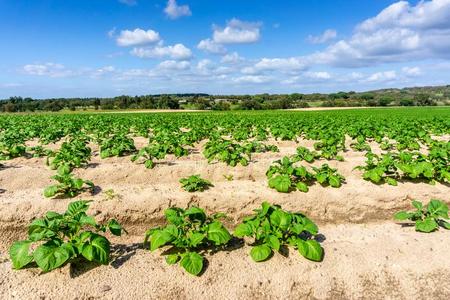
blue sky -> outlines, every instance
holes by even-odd
[[[358,91],[390,87],[450,84],[450,0],[403,1],[371,0],[332,0],[326,1],[304,0],[271,1],[267,0],[232,0],[222,1],[198,0],[0,0],[0,29],[2,44],[0,48],[0,98],[18,95],[39,98],[132,95],[157,93],[202,92],[216,94],[293,93],[329,92],[354,90]]]

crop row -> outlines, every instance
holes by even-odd
[[[281,252],[288,247],[295,248],[304,258],[318,262],[323,260],[324,251],[320,243],[318,226],[306,216],[301,213],[294,213],[284,210],[279,206],[263,202],[260,208],[255,210],[253,215],[244,218],[231,234],[221,221],[226,215],[219,212],[208,216],[203,209],[196,207],[185,209],[174,207],[165,210],[166,225],[152,228],[145,233],[144,245],[148,246],[151,252],[163,247],[171,247],[163,252],[169,265],[180,264],[187,272],[198,276],[204,269],[204,255],[208,252],[212,253],[230,249],[232,244],[245,237],[251,246],[250,255],[255,262],[267,261],[275,252]],[[28,239],[12,243],[9,252],[14,269],[21,269],[34,264],[46,273],[74,261],[89,261],[101,264],[109,264],[111,243],[103,234],[107,232],[120,237],[125,230],[114,218],[103,224],[98,224],[93,216],[88,215],[89,201],[80,201],[70,203],[65,213],[48,211],[43,218],[35,219],[28,227]],[[425,206],[417,200],[412,203],[416,210],[411,212],[399,212],[394,216],[398,220],[409,220],[415,223],[416,231],[429,232],[437,230],[440,226],[446,229],[450,229],[448,206],[440,200],[432,200]]]

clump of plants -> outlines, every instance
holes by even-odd
[[[446,229],[450,229],[450,225],[448,212],[449,210],[448,206],[442,201],[436,199],[432,199],[425,207],[421,202],[414,200],[411,204],[417,209],[414,211],[401,211],[395,214],[394,217],[397,220],[401,221],[408,220],[414,222],[416,231],[428,233],[437,230],[441,227]]]
[[[150,250],[152,251],[165,246],[173,247],[166,252],[166,262],[170,265],[178,263],[189,273],[195,275],[199,275],[203,269],[204,265],[204,255],[206,251],[221,249],[230,241],[231,235],[219,219],[226,216],[220,213],[207,216],[203,209],[196,207],[192,207],[185,210],[177,207],[166,209],[165,214],[168,225],[164,227],[156,227],[146,231],[145,244],[150,243]]]
[[[86,213],[89,207],[89,201],[76,201],[69,204],[66,212],[61,214],[56,212],[50,211],[42,218],[34,220],[29,226],[28,231],[28,239],[14,242],[9,250],[10,256],[14,269],[21,269],[35,262],[42,271],[47,272],[55,269],[75,260],[83,259],[101,264],[108,264],[110,255],[110,241],[101,234],[107,231],[114,235],[120,236],[124,230],[118,222],[113,219],[105,224],[100,224],[96,222],[94,218]]]
[[[202,192],[210,187],[211,187],[215,186],[209,181],[200,177],[200,175],[192,175],[188,177],[180,179],[179,183],[181,183],[183,189],[189,192],[195,192],[197,191]]]
[[[298,250],[301,255],[310,260],[315,261],[321,261],[323,258],[323,250],[320,244],[314,238],[318,233],[318,226],[301,213],[293,213],[283,210],[279,205],[273,205],[263,202],[261,209],[255,209],[255,214],[244,219],[242,223],[235,229],[234,234],[238,238],[247,237],[253,238],[252,248],[250,252],[250,256],[254,261],[259,262],[267,260],[272,256],[274,251],[280,252],[283,247],[291,246]]]
[[[92,182],[88,180],[84,180],[80,178],[76,178],[71,174],[69,166],[63,165],[58,168],[57,174],[51,177],[59,183],[57,184],[46,187],[44,191],[44,196],[48,198],[58,195],[66,196],[71,198],[76,196],[86,190],[93,192],[95,186]]]
[[[124,134],[116,134],[102,140],[100,146],[100,155],[102,159],[109,157],[117,156],[121,156],[135,152],[136,150],[133,139],[129,138]]]
[[[327,164],[323,164],[320,168],[312,167],[313,172],[309,171],[305,166],[294,166],[295,160],[288,157],[285,157],[280,160],[275,161],[269,168],[266,174],[268,180],[269,187],[275,189],[279,192],[287,193],[296,190],[304,192],[309,192],[309,186],[316,181],[323,185],[329,185],[336,188],[341,186],[345,179],[343,176],[338,173],[336,169],[330,168]]]

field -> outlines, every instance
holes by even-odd
[[[431,233],[416,232],[413,222],[393,220],[398,211],[413,210],[411,202],[416,199],[426,204],[433,198],[450,205],[450,108],[374,109],[307,111],[148,113],[0,115],[0,275],[0,292],[4,299],[93,298],[119,299],[124,298],[192,299],[201,297],[208,299],[269,299],[290,298],[346,299],[353,298],[376,299],[392,298],[401,299],[419,298],[450,299],[450,261],[447,257],[450,250],[450,236],[443,216],[438,223],[439,231],[428,224],[415,226]],[[285,211],[300,212],[318,225],[318,233],[306,226],[300,231],[312,233],[301,241],[276,249],[262,262],[255,262],[250,255],[253,240],[239,236],[227,239],[226,244],[205,253],[198,277],[190,274],[180,265],[166,264],[167,247],[151,251],[143,243],[148,228],[166,225],[165,210],[172,207],[183,208],[200,207],[208,214],[225,213],[224,227],[231,233],[265,201],[281,206]],[[42,272],[33,262],[21,270],[13,270],[8,250],[14,241],[27,239],[27,226],[48,211],[64,212],[70,203],[79,199],[92,200],[88,211],[100,224],[115,218],[128,232],[120,237],[106,234],[111,243],[109,265],[98,265],[78,258],[51,272]],[[188,182],[192,191],[183,190],[180,180],[195,174],[210,182],[210,187],[195,178]],[[311,247],[310,252],[298,249],[307,244]],[[320,259],[310,253],[320,249]],[[58,173],[63,184],[51,177]],[[154,231],[150,244],[156,243]]]

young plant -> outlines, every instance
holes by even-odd
[[[179,208],[170,208],[165,211],[165,216],[169,224],[164,227],[158,227],[147,230],[144,243],[150,242],[150,250],[153,251],[164,246],[168,245],[172,246],[166,257],[166,261],[170,266],[180,261],[180,265],[189,273],[195,275],[199,275],[203,269],[204,252],[210,249],[214,250],[224,246],[232,239],[230,234],[220,221],[225,215],[219,213],[208,217],[203,210],[197,207],[192,207],[186,210]]]
[[[123,156],[123,155],[135,152],[136,150],[134,143],[132,139],[123,134],[116,134],[101,141],[100,148],[100,155],[102,159],[109,157],[116,156]]]
[[[254,215],[246,218],[234,231],[234,235],[239,238],[246,237],[250,237],[254,238],[250,255],[254,261],[259,262],[264,261],[270,258],[274,251],[280,251],[282,247],[291,246],[297,249],[301,255],[310,260],[317,261],[321,261],[323,257],[323,250],[320,244],[314,238],[318,233],[318,227],[308,218],[302,214],[298,213],[293,213],[282,210],[280,206],[274,205],[264,202],[261,209],[256,209]]]
[[[270,167],[266,173],[266,175],[269,180],[268,184],[270,188],[274,188],[279,192],[287,193],[291,191],[297,189],[303,192],[307,192],[309,189],[308,185],[310,185],[314,179],[314,176],[303,166],[298,167],[294,166],[294,162],[289,159],[289,157],[283,157],[283,159],[275,161]]]
[[[422,203],[418,201],[412,201],[412,205],[416,208],[416,211],[401,211],[395,214],[394,218],[401,221],[408,220],[415,222],[415,227],[416,231],[428,233],[437,230],[440,226],[446,229],[450,229],[450,224],[447,220],[449,219],[448,211],[449,211],[447,204],[441,201],[436,199],[432,199],[425,208]]]
[[[340,187],[345,180],[345,178],[337,172],[337,170],[332,168],[327,165],[329,164],[323,164],[320,168],[312,167],[315,172],[315,177],[318,182],[323,185],[329,185],[336,188]]]
[[[64,165],[58,168],[57,175],[50,177],[59,182],[58,184],[49,186],[44,190],[44,196],[48,198],[53,197],[58,194],[67,196],[71,198],[76,196],[88,188],[92,192],[94,189],[94,185],[91,181],[73,177],[68,166]]]
[[[213,187],[213,184],[211,182],[200,177],[200,175],[192,175],[188,177],[180,179],[180,183],[182,184],[182,188],[187,191],[189,192],[193,192],[198,191],[202,192],[210,187]]]
[[[34,262],[42,271],[47,272],[60,267],[67,263],[75,260],[81,258],[101,264],[108,264],[110,252],[110,243],[107,238],[100,234],[109,231],[114,235],[120,236],[123,230],[121,225],[117,221],[113,219],[108,222],[104,225],[98,224],[93,217],[85,214],[89,207],[89,201],[77,201],[69,204],[67,211],[62,214],[51,211],[47,212],[44,218],[34,220],[30,225],[28,231],[28,239],[14,242],[9,250],[10,256],[14,269],[21,269]]]
[[[320,155],[318,152],[314,151],[310,151],[308,148],[304,147],[299,147],[296,149],[297,153],[293,155],[292,159],[294,162],[303,161],[310,163],[314,162],[316,159],[320,157]]]

